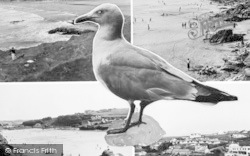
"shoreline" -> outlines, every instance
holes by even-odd
[[[226,81],[239,76],[238,74],[221,72],[219,68],[217,74],[212,76],[202,75],[187,69],[186,61],[189,57],[191,61],[191,67],[200,66],[206,67],[207,66],[223,66],[224,64],[223,58],[231,54],[231,51],[235,49],[238,42],[226,43],[215,45],[203,42],[203,37],[192,41],[188,36],[189,28],[182,28],[181,25],[183,22],[187,22],[193,18],[200,15],[200,14],[212,11],[216,14],[221,12],[223,5],[215,3],[209,4],[210,0],[204,1],[195,0],[184,2],[179,0],[175,1],[166,1],[165,5],[160,1],[155,0],[146,3],[141,0],[135,1],[134,24],[134,44],[154,52],[162,57],[171,64],[192,77],[201,81]],[[247,27],[250,23],[250,20],[241,22],[237,22],[238,26],[234,29],[234,33],[246,33],[245,42],[250,42],[250,33],[247,35]],[[178,11],[181,5],[181,11],[179,14]],[[201,8],[197,7],[201,6]]]
[[[0,25],[6,29],[0,30],[1,33],[0,40],[1,45],[0,50],[7,50],[11,47],[15,47],[17,49],[22,49],[26,48],[35,47],[43,43],[51,43],[59,41],[65,41],[69,40],[72,35],[65,36],[67,35],[62,36],[58,34],[48,34],[48,31],[54,28],[61,26],[70,26],[70,24],[65,21],[61,20],[53,21],[47,19],[46,16],[42,16],[38,14],[34,13],[36,11],[31,12],[23,11],[27,8],[19,8],[16,6],[10,6],[4,5],[0,7],[2,14],[0,16],[3,20]]]
[[[16,47],[16,49],[21,49],[26,48],[35,47],[43,43],[53,43],[59,41],[68,41],[73,35],[48,34],[48,31],[60,27],[70,27],[73,25],[67,22],[72,20],[77,16],[85,13],[96,5],[103,2],[107,1],[109,0],[99,0],[93,4],[93,2],[89,0],[82,0],[80,1],[61,1],[63,2],[55,1],[36,1],[4,2],[0,2],[0,9],[1,13],[0,18],[4,20],[0,23],[0,27],[5,28],[0,30],[0,46],[1,44],[0,50],[6,51],[12,47]],[[120,0],[116,1],[112,0],[118,4],[124,13],[125,16],[130,16],[130,8],[129,3]],[[87,25],[75,26],[83,30],[92,29],[97,26],[85,24]]]

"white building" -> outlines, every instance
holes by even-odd
[[[140,151],[142,152],[138,152],[137,155],[140,156],[144,156],[148,153],[144,151]]]
[[[232,143],[234,144],[230,144],[228,148],[228,152],[224,154],[226,155],[224,156],[250,156],[250,146],[239,146],[239,144],[238,144]]]
[[[197,133],[194,133],[189,136],[191,138],[198,138],[202,137],[202,135]]]
[[[219,139],[215,138],[213,139],[202,137],[200,138],[191,138],[193,139],[189,138],[185,139],[186,140],[182,140],[181,139],[180,144],[188,144],[192,145],[205,144],[212,144],[216,145],[214,144],[219,144],[221,143]]]
[[[40,123],[36,123],[33,127],[34,128],[42,128],[42,125]]]
[[[206,153],[204,154],[210,153],[210,150],[208,149],[208,145],[204,144],[203,145],[201,144],[195,146],[195,151],[197,152]]]
[[[235,138],[246,138],[247,136],[243,134],[232,134],[232,137]]]
[[[242,132],[241,130],[241,133],[246,134],[249,132],[247,130],[243,130]]]

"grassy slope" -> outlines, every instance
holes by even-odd
[[[45,43],[38,46],[25,49],[17,50],[17,57],[24,56],[12,62],[8,51],[4,52],[0,51],[0,81],[8,82],[33,81],[90,81],[95,80],[92,69],[91,59],[93,38],[95,33],[90,31],[80,36],[72,36],[69,41],[63,41],[52,43]],[[129,16],[126,16],[126,19],[124,31],[125,38],[130,41],[130,32],[131,25]],[[26,61],[31,59],[36,61],[34,63],[29,65],[29,67],[25,67]]]

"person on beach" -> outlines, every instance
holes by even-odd
[[[235,28],[237,24],[235,22],[233,25],[234,29]]]
[[[244,47],[244,37],[242,37],[241,44],[242,47]]]
[[[179,14],[181,11],[181,7],[179,7]]]
[[[14,47],[13,46],[10,50],[11,57],[13,61],[16,59],[16,51]]]
[[[189,72],[190,70],[190,59],[188,57],[187,62],[187,68]]]
[[[205,34],[205,38],[203,40],[205,44],[205,40],[208,40],[210,35],[210,34],[209,30],[206,30]]]
[[[148,30],[150,30],[150,25],[148,23]]]

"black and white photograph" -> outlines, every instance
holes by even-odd
[[[133,15],[134,15],[133,23],[134,31],[134,44],[152,51],[159,55],[176,67],[191,76],[201,81],[240,81],[249,80],[249,64],[250,40],[250,20],[250,4],[248,0],[162,0],[149,0],[145,1],[141,0],[136,0],[133,5],[134,9]]]
[[[250,156],[250,123],[249,103],[250,73],[249,61],[250,43],[250,2],[245,0],[66,0],[0,0],[0,130],[0,156],[106,156]]]
[[[104,3],[113,3],[119,6],[124,16],[124,29],[123,29],[126,40],[131,41],[131,26],[130,22],[131,10],[130,0],[45,0],[38,1],[28,0],[0,0],[0,20],[1,18],[0,31],[0,82],[34,82],[55,81],[94,81],[95,79],[92,69],[92,61],[91,57],[92,49],[92,44],[95,33],[98,27],[96,24],[90,23],[75,25],[72,23],[75,18],[88,12],[97,6]]]

